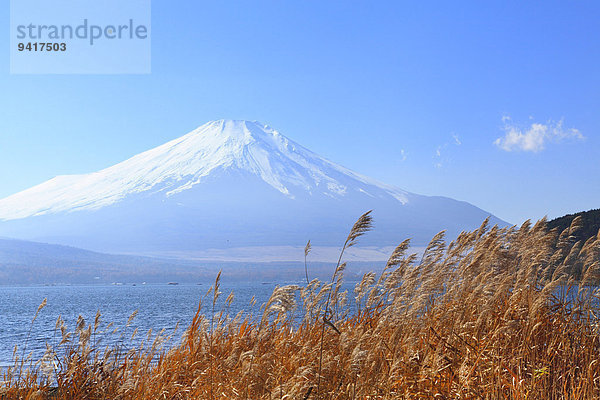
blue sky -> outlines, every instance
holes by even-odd
[[[468,201],[512,223],[600,207],[600,2],[565,2],[422,2],[411,4],[392,1],[367,2],[337,1],[257,1],[213,2],[153,0],[152,5],[152,73],[148,75],[9,75],[8,35],[0,36],[0,46],[7,50],[0,64],[0,198],[62,174],[87,173],[106,167],[179,136],[208,121],[223,118],[258,120],[269,124],[306,147],[346,167],[416,193],[447,196]],[[9,27],[9,1],[0,10],[0,23]]]

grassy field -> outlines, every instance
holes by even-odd
[[[98,319],[89,325],[82,321],[74,333],[67,332],[62,321],[56,321],[60,344],[48,348],[47,356],[35,363],[15,356],[15,366],[2,372],[3,382],[0,398],[63,399],[586,399],[600,398],[600,353],[599,318],[600,239],[598,235],[582,243],[573,239],[581,221],[577,219],[563,232],[546,230],[546,221],[505,229],[483,225],[476,231],[462,234],[454,241],[446,245],[442,232],[434,237],[422,258],[410,253],[408,240],[399,245],[391,256],[382,275],[366,274],[352,294],[340,291],[344,271],[343,252],[329,282],[310,281],[310,263],[307,268],[307,285],[276,288],[260,316],[229,316],[225,309],[216,309],[220,276],[206,299],[214,310],[208,315],[197,314],[176,346],[163,347],[165,338],[160,335],[134,350],[107,349],[97,344]],[[372,225],[369,212],[356,221],[343,249],[353,246]],[[302,321],[292,318],[301,311]]]

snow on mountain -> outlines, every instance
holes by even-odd
[[[469,204],[446,198],[416,195],[358,174],[323,158],[287,138],[272,128],[257,122],[221,120],[207,123],[186,135],[98,172],[80,175],[59,176],[32,188],[0,200],[0,235],[76,246],[99,251],[156,254],[194,252],[204,249],[230,249],[257,246],[300,246],[310,238],[316,244],[327,246],[338,245],[356,218],[364,211],[373,208],[377,228],[371,236],[371,245],[390,246],[409,236],[423,243],[440,230],[447,229],[450,234],[477,227],[489,214]]]
[[[95,173],[80,175],[59,176],[32,188],[0,200],[0,220],[11,220],[67,211],[94,210],[116,203],[130,195],[150,191],[162,192],[168,197],[192,188],[218,168],[244,170],[258,176],[265,182],[284,195],[293,199],[298,191],[317,192],[333,197],[343,197],[348,190],[365,190],[369,184],[385,191],[403,203],[407,202],[406,192],[374,181],[328,161],[283,136],[279,132],[257,122],[220,120],[207,123],[188,134],[158,147],[135,156],[123,162]]]

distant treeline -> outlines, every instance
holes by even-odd
[[[548,229],[558,228],[558,231],[561,232],[565,229],[569,228],[572,222],[576,217],[581,216],[582,220],[582,224],[581,228],[572,233],[577,242],[580,240],[584,242],[591,237],[597,235],[600,229],[600,209],[594,209],[592,210],[586,211],[573,214],[569,214],[552,220],[548,222]]]

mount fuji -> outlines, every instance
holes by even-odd
[[[101,252],[169,256],[216,254],[221,258],[240,250],[253,253],[253,249],[301,248],[309,238],[315,246],[340,246],[357,217],[367,210],[373,209],[375,229],[361,240],[361,245],[381,248],[395,245],[410,236],[415,244],[425,244],[435,233],[445,229],[450,237],[477,227],[491,214],[468,203],[447,198],[417,195],[361,175],[325,159],[287,138],[269,126],[256,122],[233,120],[220,120],[207,123],[186,135],[108,168],[89,174],[60,176],[24,191],[0,200],[0,236],[73,246]],[[491,224],[507,225],[503,221],[491,216]]]

